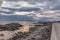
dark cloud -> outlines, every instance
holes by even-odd
[[[57,6],[52,9],[53,10],[60,10],[60,6]]]
[[[1,15],[0,17],[0,21],[34,21],[34,18],[27,16],[19,15],[21,16],[16,15],[4,16]]]
[[[0,7],[2,5],[2,1],[0,0]]]
[[[8,8],[4,7],[6,8],[2,7],[3,9],[7,9],[13,11],[17,11],[26,12],[37,11],[35,12],[40,11],[40,8],[34,7],[36,8],[32,7],[22,7],[18,9],[16,8],[17,9],[13,8]]]
[[[52,0],[49,5],[51,6],[48,6],[53,8],[50,10],[60,10],[60,0]]]
[[[29,8],[22,8],[18,10],[21,11],[31,11],[29,12],[33,11],[37,11],[35,12],[40,11],[40,8],[33,8],[29,7],[31,8],[27,7]]]
[[[49,0],[5,0],[8,1],[24,1],[29,3],[33,3],[40,2],[38,3],[46,1],[51,1]]]

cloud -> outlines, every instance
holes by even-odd
[[[52,7],[52,10],[60,10],[60,5],[59,5],[57,7],[56,5],[53,9]]]
[[[60,0],[53,0],[49,1],[47,6],[49,6],[49,9],[52,10],[60,10],[57,8],[60,8],[59,5],[60,7]]]
[[[20,15],[22,16],[16,15],[9,15],[11,16],[7,15],[9,16],[4,15],[3,17],[1,14],[0,19],[0,21],[35,21],[34,18],[24,15],[25,16]]]
[[[39,14],[41,15],[37,14],[34,16],[32,17],[36,20],[41,21],[52,21],[50,22],[55,21],[59,21],[60,19],[60,10],[47,10],[45,11],[41,14]]]
[[[30,21],[31,19],[38,20],[38,21],[57,21],[60,20],[60,13],[59,10],[60,10],[60,0],[6,0],[9,1],[9,2],[6,2],[6,4],[4,3],[4,5],[2,3],[3,7],[5,6],[5,8],[2,9],[7,9],[13,11],[12,14],[15,15],[15,16],[11,16],[11,15],[5,13],[5,14],[4,13],[1,13],[2,16],[4,14],[4,15],[9,15],[9,16],[3,18],[3,17],[0,17],[3,20],[5,19],[5,20],[8,20],[8,19],[10,20],[23,20],[22,17],[21,18],[19,18],[20,16],[16,16],[16,15],[20,15],[21,12],[21,15],[25,14],[26,12],[29,13],[33,11],[36,11],[33,13],[38,12],[38,13],[35,14],[35,15],[32,14],[33,15],[32,17],[31,16],[27,16],[28,15],[24,16],[24,19],[28,20],[27,18],[29,18]],[[12,4],[9,4],[10,2],[12,2]],[[40,12],[40,15],[37,15]],[[16,12],[16,11],[19,11],[19,12]],[[25,18],[27,16],[27,18]],[[43,14],[41,15],[41,14]],[[17,2],[18,1],[18,2]],[[14,2],[15,2],[15,3]],[[17,2],[17,3],[16,2]],[[13,11],[14,10],[14,11]],[[14,12],[14,13],[13,13]],[[15,12],[16,12],[16,13]],[[15,13],[15,14],[14,14]],[[10,19],[9,18],[10,18]],[[16,19],[15,19],[16,18]]]
[[[44,2],[40,3],[36,2],[33,4],[33,2],[31,3],[24,1],[18,1],[16,4],[16,2],[4,1],[3,0],[2,7],[35,7],[46,6],[46,3]],[[8,4],[7,5],[7,3],[8,3]]]
[[[28,8],[26,9],[30,8],[32,8],[33,11],[33,7],[36,8],[36,7],[40,9],[40,11],[43,10],[41,11],[46,10],[60,10],[58,9],[60,5],[60,0],[8,0],[6,1],[10,1],[5,3],[5,1],[3,5],[2,3],[3,6],[13,8],[20,8],[18,7],[25,9],[23,7],[27,8],[26,7]],[[12,4],[10,4],[11,1]],[[15,3],[14,4],[14,2],[15,2]],[[17,3],[16,4],[16,2],[17,2]],[[31,9],[29,9],[29,10],[30,10]]]
[[[23,7],[20,9],[18,10],[22,12],[23,11],[31,12],[32,11],[37,11],[35,12],[40,11],[40,8],[38,8],[34,7],[36,8],[30,7]]]
[[[13,11],[14,9],[15,11],[18,10],[23,12],[24,11],[30,11],[28,12],[33,11],[39,11],[44,8],[45,5],[46,7],[46,3],[45,2],[41,3],[39,3],[31,4],[25,1],[19,1],[18,3],[14,2],[9,3],[11,2],[10,1],[8,2],[9,1],[6,2],[4,1],[1,6],[2,7],[4,8],[2,9],[8,9]],[[8,3],[8,4],[7,5],[7,3]]]

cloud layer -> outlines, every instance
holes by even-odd
[[[38,21],[59,21],[60,20],[60,12],[59,11],[60,11],[60,0],[5,0],[4,2],[2,0],[0,0],[0,8],[1,10],[0,10],[0,15],[3,15],[0,17],[0,20],[14,20],[14,19],[18,21],[18,20],[24,20],[25,19],[25,20],[28,20],[28,19],[30,20],[33,19],[33,20],[38,20]],[[19,15],[19,16],[16,16],[16,15]],[[21,15],[24,15],[24,16],[21,16]],[[21,18],[23,17],[24,19]],[[29,14],[28,16],[27,14]],[[20,19],[19,17],[21,17]],[[20,15],[20,14],[22,14]],[[12,16],[12,15],[14,15]],[[31,15],[33,15],[31,16]],[[6,2],[5,2],[6,1]],[[17,3],[16,3],[17,2]]]

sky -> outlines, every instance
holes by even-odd
[[[25,8],[27,4],[28,6],[26,7],[32,6],[36,6],[34,5],[38,6],[48,6],[53,8],[51,9],[58,8],[60,5],[60,0],[6,0],[8,1],[12,2],[10,1],[17,1],[15,2],[20,1],[21,3],[20,4],[23,8],[25,5]],[[1,1],[2,1],[4,0],[0,0]],[[23,4],[22,5],[22,3],[23,3]],[[24,3],[25,3],[25,4],[24,5]],[[39,5],[39,4],[40,4],[41,5]]]
[[[42,7],[47,9],[50,8],[48,9],[59,10],[60,8],[59,9],[60,5],[60,0],[17,0],[20,1],[21,8],[22,7],[38,7],[43,8],[40,6],[44,6]],[[11,1],[18,1],[16,0],[8,0]],[[47,7],[49,8],[46,8]]]
[[[7,19],[9,21],[13,20],[14,21],[14,19],[17,19],[17,20],[15,20],[15,21],[21,20],[21,18],[24,18],[27,20],[29,19],[29,20],[32,20],[33,19],[33,20],[37,20],[40,21],[41,20],[41,21],[60,21],[59,17],[60,18],[60,0],[0,0],[0,20],[3,20],[4,21],[4,20],[6,21]],[[31,14],[32,13],[33,13],[32,16],[29,16],[27,15],[29,13]],[[21,15],[24,15],[23,17],[20,18]],[[35,15],[33,15],[35,13]],[[16,15],[18,15],[17,17]],[[4,2],[3,2],[4,1]],[[6,2],[5,1],[6,1]],[[26,18],[25,17],[26,17]],[[30,18],[30,19],[29,18]],[[24,19],[23,19],[24,20]]]

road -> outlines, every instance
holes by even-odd
[[[60,23],[53,23],[52,26],[52,33],[51,37],[52,35],[54,39],[50,39],[53,40],[60,40]]]

